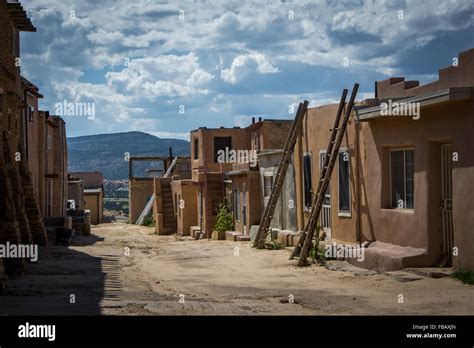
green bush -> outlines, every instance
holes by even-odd
[[[150,216],[146,216],[144,219],[143,224],[144,226],[149,227],[155,227],[155,223],[152,217]]]
[[[283,249],[285,248],[283,244],[281,242],[274,240],[273,240],[270,242],[265,244],[265,246],[267,249],[274,250],[278,250]]]
[[[465,270],[464,269],[460,269],[452,274],[453,277],[461,281],[466,284],[473,285],[474,285],[474,272]]]
[[[234,223],[233,216],[229,209],[225,204],[221,204],[218,211],[216,223],[214,229],[214,230],[220,232],[225,232],[231,230],[233,230],[234,226]]]

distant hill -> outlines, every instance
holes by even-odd
[[[190,146],[188,141],[176,139],[162,139],[147,133],[134,131],[130,132],[85,136],[68,138],[68,163],[70,172],[81,171],[102,171],[105,179],[114,180],[122,180],[128,178],[128,163],[124,159],[124,154],[128,152],[132,156],[167,156],[169,153],[169,147],[173,147],[173,155],[189,156]],[[150,163],[145,162],[140,167],[146,165],[150,166]]]

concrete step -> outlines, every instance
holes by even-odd
[[[237,241],[237,237],[242,235],[241,234],[241,233],[234,231],[226,231],[226,240],[233,241]]]
[[[237,235],[237,241],[250,241],[250,236],[239,235],[238,237]]]
[[[380,272],[387,272],[400,270],[411,267],[424,267],[430,261],[427,257],[427,252],[425,249],[409,247],[404,247],[397,245],[377,241],[370,244],[364,251],[362,260],[360,260],[356,257],[347,259],[348,262],[356,266],[374,270]]]

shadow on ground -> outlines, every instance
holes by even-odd
[[[9,279],[8,289],[0,297],[0,315],[100,315],[100,302],[104,295],[105,274],[103,271],[104,267],[114,267],[114,262],[100,257],[94,257],[80,251],[80,246],[93,244],[104,239],[92,235],[87,237],[77,236],[74,240],[71,247],[50,245],[46,247],[40,247],[38,263],[30,263],[26,274]]]

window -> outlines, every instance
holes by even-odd
[[[240,190],[236,189],[234,192],[234,217],[236,221],[240,221],[240,208],[241,210],[240,203],[240,198],[241,200],[240,194]]]
[[[176,193],[174,195],[174,205],[175,217],[178,213],[178,206],[179,208],[178,197]]]
[[[191,170],[191,165],[188,163],[182,163],[180,164],[179,165],[179,170],[181,173],[186,172],[190,172]]]
[[[346,151],[339,151],[339,176],[338,180],[339,184],[339,213],[350,213],[350,174],[349,169],[350,171],[349,153]]]
[[[194,160],[198,160],[199,158],[199,141],[196,137],[194,140]]]
[[[391,204],[392,208],[410,209],[414,208],[414,149],[402,149],[400,150],[392,150],[390,153],[391,186]]]
[[[218,163],[218,154],[220,150],[226,151],[226,147],[229,150],[233,149],[232,148],[232,137],[214,137],[214,163]]]
[[[261,150],[260,137],[260,131],[256,131],[256,132],[252,134],[253,142],[253,149],[257,151]]]
[[[52,149],[52,137],[53,136],[49,135],[47,137],[47,149],[50,150]]]
[[[268,197],[271,195],[273,183],[273,176],[267,175],[265,175],[264,178],[264,197]]]
[[[306,153],[303,157],[303,169],[304,197],[304,204],[305,208],[310,208],[312,204],[312,188],[311,167],[311,155],[310,153]]]
[[[12,55],[16,58],[18,57],[18,44],[17,46],[18,35],[16,29],[12,27],[12,29],[11,34],[12,32],[11,41],[12,39],[11,51]]]
[[[28,120],[31,124],[32,123],[34,122],[34,108],[32,106],[28,106],[27,111]]]

